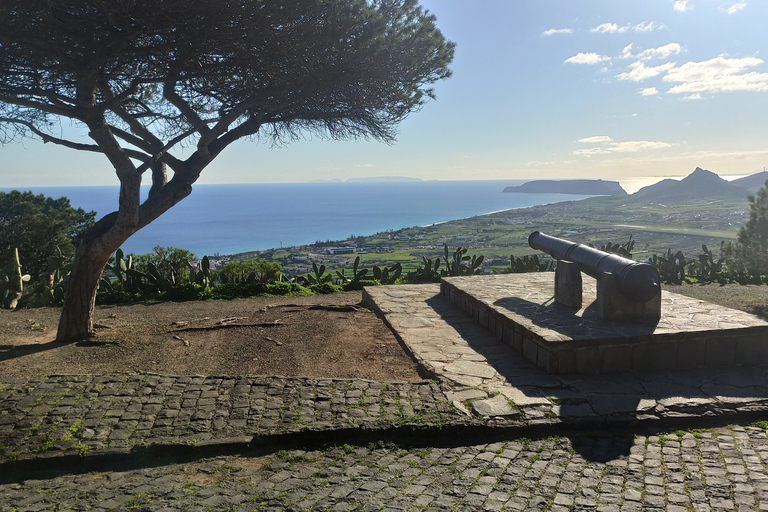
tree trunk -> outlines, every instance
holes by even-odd
[[[66,288],[63,309],[60,317],[56,340],[60,342],[72,342],[87,338],[93,331],[93,316],[96,294],[103,270],[113,253],[134,233],[151,222],[191,193],[191,183],[182,180],[169,182],[138,208],[140,179],[131,187],[121,186],[120,207],[118,211],[107,215],[98,221],[84,237],[77,250]],[[131,215],[133,209],[136,215]]]
[[[63,309],[60,317],[56,339],[59,342],[70,342],[77,341],[87,338],[93,331],[93,314],[97,289],[103,270],[113,251],[112,244],[96,243],[83,240],[77,251],[66,289]],[[117,244],[116,250],[123,240]]]

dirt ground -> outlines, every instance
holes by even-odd
[[[303,297],[277,297],[245,299],[230,301],[169,302],[97,307],[95,314],[97,330],[94,339],[74,344],[54,343],[59,308],[44,308],[13,311],[0,310],[0,378],[21,378],[58,373],[66,374],[147,371],[166,374],[247,375],[270,375],[398,380],[420,379],[416,365],[404,351],[390,329],[370,311],[353,306],[361,301],[361,292]],[[768,286],[710,285],[664,286],[668,290],[768,317]]]
[[[361,301],[361,292],[301,297],[254,298],[229,301],[169,302],[97,307],[95,313],[96,335],[90,340],[73,344],[54,343],[59,308],[44,308],[13,311],[0,310],[0,378],[19,378],[58,373],[72,374],[147,371],[166,374],[245,375],[270,375],[351,378],[362,378],[387,381],[420,379],[415,364],[402,348],[392,332],[373,312],[354,306]]]

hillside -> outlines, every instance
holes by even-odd
[[[757,190],[765,185],[768,178],[768,171],[762,171],[730,182],[745,189],[750,193],[755,194]]]
[[[620,186],[619,182],[615,181],[579,179],[580,180],[536,180],[524,183],[523,185],[506,187],[502,192],[511,193],[552,193],[586,195],[627,195],[626,191]]]
[[[740,185],[735,182],[729,182],[721,178],[713,172],[697,167],[692,173],[681,180],[665,179],[655,184],[642,188],[630,196],[629,201],[633,203],[664,203],[677,204],[695,200],[723,200],[744,199],[749,192],[746,187]]]

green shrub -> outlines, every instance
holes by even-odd
[[[329,294],[336,293],[342,291],[342,288],[329,282],[322,282],[311,285],[309,288],[312,292],[319,294]]]
[[[212,287],[206,287],[196,283],[187,282],[187,283],[175,286],[160,294],[158,298],[161,300],[184,301],[204,300],[212,298]]]
[[[342,286],[342,290],[347,291],[361,290],[366,286],[375,286],[380,285],[380,282],[376,280],[359,280],[355,281],[351,281],[346,283]]]
[[[249,283],[223,283],[216,286],[211,289],[211,298],[218,299],[227,299],[244,298],[256,296],[275,295],[308,295],[312,293],[310,290],[296,283],[284,282],[266,283],[253,282]]]
[[[97,292],[96,299],[96,305],[123,304],[128,304],[147,300],[141,293],[135,292],[130,292],[118,290],[100,290]]]

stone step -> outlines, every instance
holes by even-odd
[[[599,318],[595,308],[596,286],[593,279],[584,280],[584,307],[576,309],[554,302],[554,272],[443,278],[440,293],[478,323],[538,367],[550,374],[605,374],[630,371],[674,370],[688,368],[709,368],[768,363],[768,322],[754,315],[666,291],[662,292],[661,318],[606,320]]]

